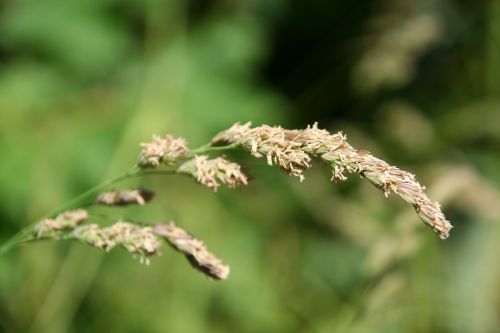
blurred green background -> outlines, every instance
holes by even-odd
[[[241,120],[300,129],[315,121],[331,131],[343,130],[354,146],[372,151],[377,156],[414,173],[435,200],[439,200],[455,227],[449,240],[442,241],[419,221],[411,207],[392,195],[389,199],[355,174],[343,185],[329,182],[329,170],[317,162],[302,184],[265,165],[265,161],[234,155],[256,179],[248,187],[214,193],[185,178],[147,178],[140,182],[158,192],[156,199],[145,208],[106,210],[111,215],[131,217],[149,222],[174,220],[205,241],[210,249],[231,266],[232,274],[226,282],[214,282],[190,268],[183,257],[165,247],[162,255],[146,267],[120,249],[107,254],[86,246],[68,242],[40,242],[23,246],[0,257],[0,332],[176,332],[499,332],[500,319],[500,1],[390,0],[341,1],[337,0],[212,1],[194,0],[8,0],[0,2],[0,241],[4,241],[20,229],[72,197],[134,164],[141,142],[148,141],[153,133],[187,137],[192,148],[207,142],[213,134]]]

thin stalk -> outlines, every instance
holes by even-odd
[[[91,202],[88,201],[92,198],[92,203],[94,197],[102,190],[111,185],[126,179],[135,176],[142,171],[138,167],[134,167],[126,172],[116,177],[110,179],[84,192],[78,196],[40,218],[39,221],[43,219],[52,217],[65,211],[74,208],[88,206]],[[30,224],[21,230],[5,242],[0,248],[0,255],[4,254],[16,246],[26,242],[32,240],[33,224]]]
[[[214,151],[221,151],[230,150],[234,149],[238,147],[238,144],[232,144],[224,146],[212,146],[211,144],[207,144],[195,149],[190,150],[192,154],[200,154],[209,152]]]
[[[88,206],[93,200],[96,195],[109,186],[126,179],[134,177],[142,171],[138,168],[134,167],[126,172],[116,177],[110,179],[84,192],[60,207],[52,211],[43,217],[42,218],[46,218],[53,217],[60,213],[73,208],[80,207]],[[92,201],[88,202],[90,198]]]
[[[165,175],[183,174],[181,173],[180,173],[176,170],[144,170],[132,176],[133,177],[139,177],[153,175]]]
[[[124,173],[116,177],[107,180],[84,192],[56,209],[41,217],[38,221],[42,220],[46,218],[50,218],[70,209],[86,207],[92,204],[96,195],[108,187],[121,181],[131,178],[153,175],[162,175],[183,174],[178,172],[175,170],[143,170],[136,165]],[[21,230],[5,242],[0,248],[0,255],[4,254],[16,246],[26,242],[34,240],[32,235],[33,229],[33,224],[30,224]],[[207,144],[191,150],[192,155],[201,154],[213,151],[220,151],[229,150],[237,148],[237,144],[233,144],[224,146],[212,146],[211,144]]]

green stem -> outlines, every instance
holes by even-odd
[[[132,177],[139,177],[153,175],[165,175],[182,174],[175,170],[143,170]]]
[[[239,146],[236,144],[232,144],[224,146],[212,146],[211,144],[207,144],[195,149],[190,150],[192,154],[201,154],[212,151],[220,151],[231,150],[236,148]]]
[[[107,187],[123,180],[136,176],[142,172],[138,167],[134,167],[126,172],[116,177],[110,179],[88,190],[56,209],[47,214],[38,220],[40,220],[56,216],[56,215],[73,208],[87,206],[92,203],[97,194]],[[21,230],[5,242],[0,248],[0,255],[4,254],[16,246],[26,242],[32,240],[33,224],[31,224]]]
[[[124,173],[116,177],[110,179],[88,190],[56,209],[43,216],[39,221],[44,219],[53,217],[65,211],[79,207],[87,207],[93,203],[96,195],[108,187],[116,183],[129,178],[151,175],[170,175],[178,173],[176,170],[143,170],[136,166],[135,166]],[[33,233],[33,224],[31,224],[21,230],[5,242],[0,248],[0,255],[4,254],[16,246],[29,241],[34,240],[32,233]],[[237,144],[233,144],[225,146],[212,146],[211,144],[207,144],[190,151],[193,155],[206,153],[212,151],[223,151],[237,148]]]
[[[141,171],[138,167],[133,167],[126,172],[116,177],[110,179],[86,191],[81,194],[60,207],[52,211],[43,217],[41,218],[48,218],[53,217],[67,210],[72,209],[78,207],[83,207],[93,203],[95,196],[103,190],[112,185],[116,183],[129,178],[134,177]]]

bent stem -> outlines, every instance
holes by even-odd
[[[42,220],[46,218],[51,218],[65,211],[76,208],[86,207],[93,204],[95,196],[108,187],[119,182],[127,179],[151,175],[169,175],[178,174],[177,170],[144,170],[137,166],[135,166],[116,177],[107,180],[86,191],[62,205],[62,206],[41,217],[38,221]],[[30,224],[8,239],[0,248],[0,255],[4,254],[13,248],[21,244],[34,240],[32,233],[34,224]],[[210,144],[206,144],[190,151],[193,155],[207,153],[207,152],[228,150],[236,148],[237,144],[233,144],[222,146],[213,146]]]
[[[93,202],[93,198],[102,190],[111,185],[126,179],[136,176],[141,170],[137,167],[133,167],[124,173],[116,177],[107,180],[84,192],[78,196],[64,204],[60,207],[50,212],[39,219],[40,220],[47,218],[53,217],[67,210],[79,207],[87,206]],[[0,255],[4,254],[16,246],[29,241],[33,240],[32,234],[33,224],[30,224],[21,230],[5,242],[0,248]]]

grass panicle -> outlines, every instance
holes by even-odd
[[[239,164],[228,160],[223,156],[210,157],[210,153],[217,153],[228,150],[240,149],[257,158],[265,158],[268,165],[277,167],[288,175],[304,180],[304,171],[311,167],[314,157],[332,168],[332,180],[336,182],[346,180],[348,174],[356,173],[384,192],[385,196],[394,193],[413,206],[421,219],[444,240],[448,237],[452,226],[441,211],[439,204],[428,197],[414,175],[389,164],[366,151],[356,149],[350,145],[342,132],[334,133],[319,128],[317,123],[300,130],[290,130],[277,126],[264,125],[253,128],[250,123],[236,123],[230,128],[215,135],[209,143],[198,148],[189,150],[186,139],[170,136],[154,136],[151,142],[141,144],[141,150],[136,165],[123,174],[94,187],[65,205],[54,214],[42,219],[32,227],[22,230],[0,248],[1,254],[15,246],[28,241],[47,239],[59,240],[68,239],[76,240],[106,251],[119,247],[140,258],[141,262],[149,263],[150,258],[160,254],[159,250],[163,240],[185,256],[194,268],[217,280],[226,280],[231,269],[208,250],[203,242],[172,222],[147,225],[120,220],[112,225],[103,227],[97,224],[84,224],[90,216],[89,211],[84,209],[93,205],[117,206],[138,205],[142,206],[153,199],[154,192],[143,189],[109,190],[111,186],[130,177],[186,175],[215,192],[223,185],[231,188],[248,185],[249,179]]]

